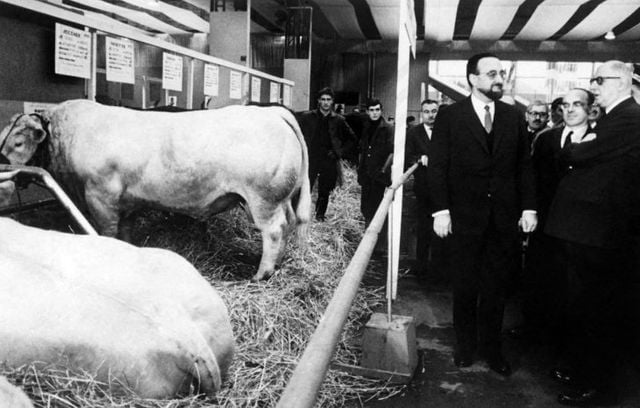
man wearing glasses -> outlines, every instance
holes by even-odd
[[[534,100],[528,107],[526,113],[528,140],[531,146],[534,140],[536,135],[547,128],[548,116],[548,108],[546,103],[540,100]]]
[[[595,96],[595,102],[605,109],[605,116],[599,120],[596,127],[581,138],[581,143],[572,143],[562,151],[560,159],[568,165],[568,172],[560,182],[545,227],[545,233],[568,242],[569,262],[574,265],[579,282],[580,291],[569,309],[569,320],[575,327],[572,331],[575,335],[570,338],[572,370],[557,371],[553,373],[556,378],[579,387],[577,391],[559,394],[559,401],[565,405],[583,406],[616,403],[617,395],[614,385],[617,353],[620,349],[621,331],[627,338],[636,334],[625,325],[638,307],[629,301],[633,255],[631,246],[638,231],[639,186],[640,176],[640,108],[631,97],[632,73],[631,68],[619,61],[608,61],[597,69],[596,77],[591,79],[591,89]]]
[[[532,232],[537,225],[535,187],[525,123],[520,113],[513,107],[499,101],[503,93],[504,72],[500,61],[494,54],[485,53],[472,56],[467,63],[467,80],[471,88],[471,96],[440,111],[436,119],[430,147],[428,182],[433,205],[434,231],[440,238],[449,237],[453,293],[453,317],[457,343],[454,358],[455,366],[467,367],[473,364],[476,351],[486,359],[491,370],[503,375],[510,375],[511,367],[502,354],[501,331],[507,286],[517,253],[518,225],[527,233]]]

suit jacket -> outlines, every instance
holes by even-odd
[[[517,223],[524,209],[536,210],[535,181],[532,168],[525,121],[516,109],[499,101],[495,102],[492,151],[489,150],[486,131],[473,109],[470,97],[438,112],[431,141],[428,181],[434,212],[449,208],[452,221],[453,233],[474,234],[479,235],[485,232],[492,218],[499,233],[518,235]]]
[[[419,124],[410,128],[407,132],[405,146],[405,169],[409,167],[419,160],[422,155],[426,155],[429,156],[429,147],[431,143],[423,124]],[[414,191],[417,196],[428,198],[428,180],[427,182],[428,167],[420,165],[413,174],[414,178]]]
[[[341,115],[330,111],[328,121],[328,131],[333,153],[335,154],[336,158],[341,158],[348,155],[355,148],[356,142],[356,137],[352,130]],[[317,135],[319,120],[322,116],[318,109],[299,113],[298,120],[308,148],[314,144],[313,140],[318,137],[322,137],[322,135]],[[310,162],[324,157],[317,157],[318,152],[309,151]]]
[[[605,116],[598,121],[597,125],[591,132],[597,136],[594,140],[573,145],[561,152],[560,159],[565,161],[569,168],[567,175],[561,181],[551,206],[545,232],[550,235],[575,243],[604,248],[619,248],[628,246],[638,219],[640,168],[640,107],[629,97],[614,108]]]
[[[537,187],[538,225],[539,231],[543,228],[547,218],[548,212],[556,192],[559,182],[568,170],[566,164],[561,164],[560,160],[561,146],[561,138],[565,126],[547,129],[538,134],[533,143],[532,148],[532,160]],[[589,128],[586,133],[590,133]]]
[[[369,120],[365,121],[360,139],[360,157],[358,169],[358,180],[360,184],[366,179],[374,180],[386,186],[390,185],[391,181],[391,164],[388,157],[393,154],[394,146],[394,127],[383,119],[381,119],[380,123],[371,136],[369,141],[367,137],[373,122]]]

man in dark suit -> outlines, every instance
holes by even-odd
[[[563,98],[563,126],[549,129],[537,135],[532,148],[532,158],[537,188],[538,229],[530,235],[522,283],[523,301],[522,310],[525,324],[520,335],[551,341],[558,353],[562,352],[564,336],[564,311],[566,306],[568,285],[566,256],[563,242],[544,233],[543,229],[547,220],[548,212],[560,181],[568,169],[558,160],[563,146],[579,142],[589,131],[588,121],[590,109],[594,101],[594,95],[584,89],[576,88],[569,91]],[[516,330],[512,328],[511,335]]]
[[[537,134],[547,128],[548,116],[548,108],[546,103],[540,100],[534,100],[527,108],[525,115],[527,123],[527,130],[529,143],[532,144]]]
[[[348,156],[351,150],[355,149],[356,138],[353,132],[343,117],[332,110],[334,95],[332,89],[327,87],[320,90],[317,94],[318,108],[301,114],[298,120],[306,142],[309,154],[309,172],[311,190],[317,177],[318,180],[318,191],[315,214],[316,220],[324,221],[331,191],[335,188],[336,181],[341,179],[341,170],[340,161],[343,157]]]
[[[427,181],[428,160],[429,150],[433,128],[439,107],[436,100],[427,99],[421,102],[421,113],[422,123],[416,126],[411,127],[407,132],[405,146],[405,167],[409,167],[418,161],[420,165],[413,174],[414,178],[413,189],[416,199],[416,264],[414,268],[418,278],[425,278],[429,261],[431,236],[433,232],[431,212]]]
[[[618,330],[623,328],[627,314],[624,303],[628,298],[626,291],[630,283],[633,237],[636,233],[638,210],[638,182],[640,178],[640,108],[631,97],[631,69],[622,62],[608,61],[599,67],[590,83],[596,102],[605,109],[605,115],[580,143],[574,143],[562,151],[560,158],[567,163],[569,170],[560,183],[550,209],[544,232],[568,242],[569,262],[574,265],[581,290],[569,308],[569,320],[576,325],[570,340],[574,371],[556,372],[557,378],[580,385],[580,390],[559,394],[559,402],[568,405],[587,406],[604,403],[615,403],[617,399],[615,387],[616,351],[620,349]]]
[[[360,139],[360,157],[358,169],[358,181],[361,186],[361,210],[367,227],[372,220],[379,205],[382,200],[386,187],[391,184],[391,163],[394,145],[394,128],[382,116],[382,105],[378,99],[369,99],[367,103],[368,120],[365,121]],[[378,252],[383,249],[384,239],[379,239]]]
[[[430,150],[428,179],[434,211],[434,231],[441,239],[450,235],[450,248],[454,304],[453,317],[457,341],[454,362],[459,368],[473,364],[474,352],[478,349],[487,360],[491,369],[503,375],[509,375],[512,369],[502,354],[500,336],[509,275],[516,257],[519,222],[524,232],[532,232],[536,226],[535,185],[525,124],[521,114],[514,108],[499,101],[503,91],[504,72],[500,61],[494,54],[485,53],[472,56],[467,63],[467,80],[471,88],[471,96],[440,111],[436,119]]]

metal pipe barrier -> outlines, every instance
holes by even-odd
[[[394,183],[386,189],[384,196],[375,214],[346,270],[337,288],[290,379],[278,403],[277,408],[301,408],[314,406],[320,388],[325,377],[352,304],[383,225],[396,190],[404,183],[420,164],[415,163]]]
[[[96,231],[80,211],[48,172],[42,168],[30,166],[16,165],[0,165],[0,172],[7,172],[16,170],[20,173],[15,177],[20,177],[20,175],[26,175],[41,181],[44,185],[56,198],[61,205],[65,208],[78,224],[83,231],[89,235],[99,235]]]

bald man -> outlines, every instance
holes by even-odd
[[[596,75],[590,82],[596,103],[605,109],[606,115],[577,143],[571,143],[562,150],[560,158],[568,167],[568,172],[560,182],[545,225],[545,233],[567,242],[569,261],[574,266],[581,290],[569,309],[569,319],[575,325],[570,343],[573,370],[554,370],[553,375],[564,382],[571,382],[580,386],[577,390],[560,394],[558,398],[561,404],[576,406],[589,406],[617,402],[617,393],[614,386],[617,353],[620,349],[620,331],[628,314],[624,302],[631,283],[632,253],[639,202],[637,189],[640,176],[640,108],[631,97],[632,69],[621,61],[608,61],[598,68]]]

